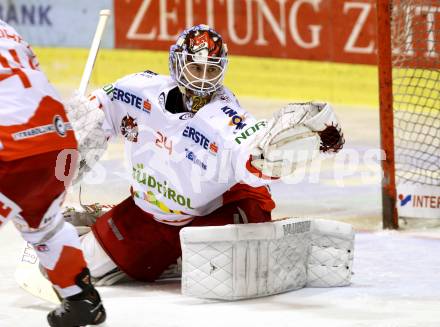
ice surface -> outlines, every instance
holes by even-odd
[[[356,235],[353,284],[349,287],[320,289],[307,288],[283,294],[258,299],[232,302],[211,301],[186,297],[180,294],[180,285],[178,281],[166,281],[152,284],[132,283],[100,288],[108,313],[108,320],[105,326],[192,327],[241,327],[245,326],[262,327],[312,326],[407,327],[435,327],[440,325],[440,282],[439,278],[440,264],[440,239],[422,238],[396,232],[363,232]],[[0,326],[9,327],[45,326],[45,315],[53,306],[31,296],[18,288],[13,279],[14,266],[21,248],[21,239],[10,223],[1,233],[0,244],[2,251],[2,258],[0,262]]]

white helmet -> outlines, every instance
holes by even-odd
[[[223,81],[227,65],[227,47],[222,38],[218,33],[206,25],[198,25],[185,30],[178,38],[176,44],[172,45],[170,49],[169,63],[171,76],[177,83],[182,93],[187,94],[188,89],[194,95],[204,97],[210,95],[222,86]]]

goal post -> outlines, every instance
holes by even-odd
[[[380,121],[381,141],[381,147],[385,154],[385,158],[382,158],[382,167],[383,171],[382,190],[383,228],[398,228],[398,218],[396,204],[396,198],[394,150],[393,109],[392,80],[391,19],[391,8],[389,0],[377,0],[377,22],[378,62],[379,84]]]
[[[381,142],[381,146],[386,156],[382,162],[384,177],[382,183],[383,228],[399,228],[399,217],[410,218],[423,218],[440,219],[440,0],[377,0],[377,29]]]

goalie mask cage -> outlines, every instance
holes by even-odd
[[[387,156],[382,162],[384,176],[382,184],[383,228],[398,228],[398,217],[433,218],[440,218],[440,80],[440,0],[377,0],[378,53],[379,77],[381,146]]]

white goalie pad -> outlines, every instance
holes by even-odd
[[[312,223],[312,230],[310,242],[310,248],[307,273],[308,272],[307,287],[327,287],[348,286],[351,282],[354,254],[354,232],[353,227],[349,224],[327,220],[314,220]]]
[[[182,252],[182,293],[189,296],[212,299],[235,300],[265,296],[289,291],[308,286],[318,287],[341,286],[350,284],[352,267],[354,234],[350,225],[342,223],[329,221],[291,218],[285,220],[266,223],[212,227],[187,227],[182,229],[180,233]]]

